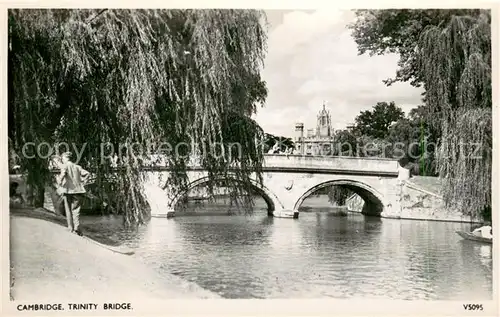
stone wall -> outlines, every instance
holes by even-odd
[[[401,206],[400,219],[406,219],[429,220],[467,222],[468,223],[472,221],[469,216],[464,216],[459,212],[446,208],[443,198],[439,193],[435,192],[440,190],[436,185],[439,179],[431,177],[418,177],[418,179],[410,179],[402,182],[401,189]],[[352,212],[361,212],[365,203],[362,198],[355,194],[347,199],[347,209]],[[433,184],[424,189],[426,181]],[[472,222],[481,222],[481,219],[475,218]]]
[[[471,218],[469,216],[465,216],[461,213],[446,207],[443,199],[440,195],[415,186],[415,185],[410,181],[404,183],[401,189],[401,218],[410,219],[435,220],[465,222],[471,222]],[[480,219],[473,219],[472,222],[481,222]]]
[[[348,210],[352,212],[356,212],[361,213],[364,205],[364,201],[359,195],[355,194],[352,194],[346,201],[346,205]]]

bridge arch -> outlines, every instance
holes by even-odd
[[[220,177],[212,178],[208,176],[205,176],[190,182],[185,190],[180,190],[176,193],[174,195],[170,203],[170,208],[174,209],[181,199],[191,190],[199,186],[205,185],[211,181],[229,181],[237,183],[241,183],[243,182],[235,177]],[[251,179],[250,184],[253,191],[264,199],[266,203],[268,208],[268,213],[278,209],[283,209],[283,205],[278,198],[270,189],[265,186],[260,184],[255,180]]]
[[[363,182],[346,179],[339,179],[337,180],[332,180],[320,183],[312,187],[299,197],[294,206],[294,210],[297,210],[306,198],[318,190],[328,186],[341,186],[348,189],[357,194],[365,201],[362,212],[363,214],[380,216],[383,211],[386,204],[385,197],[377,190],[371,186]]]

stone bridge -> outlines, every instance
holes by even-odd
[[[265,156],[263,170],[263,185],[259,184],[254,174],[253,188],[266,202],[270,214],[276,215],[283,211],[289,214],[293,213],[293,218],[298,218],[299,213],[298,209],[304,199],[317,190],[327,186],[335,185],[344,187],[359,195],[364,200],[363,213],[367,214],[399,218],[401,211],[401,191],[402,181],[408,178],[409,174],[407,170],[401,167],[397,161],[392,159],[349,157],[324,157],[312,156],[272,154]],[[147,167],[147,180],[144,185],[146,195],[151,206],[152,217],[170,217],[174,215],[176,206],[180,200],[190,190],[208,183],[208,173],[194,165],[187,172],[189,185],[187,191],[168,191],[163,190],[170,168],[163,166]]]

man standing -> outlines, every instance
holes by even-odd
[[[84,195],[86,191],[84,187],[84,183],[90,175],[90,173],[70,160],[71,156],[71,152],[64,152],[61,157],[62,161],[61,172],[58,178],[58,184],[60,187],[60,194],[64,195],[66,214],[68,221],[68,226],[71,231],[81,236],[82,233],[79,227],[79,218],[80,210]]]

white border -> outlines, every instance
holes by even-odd
[[[466,312],[462,305],[468,302],[438,301],[357,300],[222,300],[168,300],[159,302],[146,299],[138,299],[133,304],[135,310],[119,312],[118,315],[197,315],[201,316],[214,315],[274,315],[279,316],[294,315],[311,316],[344,315],[358,315],[373,316],[386,315],[409,316],[433,315],[468,316],[499,316],[498,300],[486,301],[472,301],[471,303],[483,304],[484,310],[479,312]],[[183,7],[200,8],[250,8],[273,9],[334,9],[332,2],[312,0],[305,1],[291,0],[278,2],[268,0],[238,1],[216,0],[207,1],[185,0],[172,0],[165,2],[160,0],[124,1],[85,0],[75,1],[52,0],[42,1],[28,1],[3,1],[0,5],[1,67],[0,96],[2,103],[0,110],[1,143],[0,160],[1,204],[2,240],[2,302],[1,306],[2,315],[41,315],[35,312],[18,312],[15,307],[22,301],[9,302],[9,221],[8,190],[7,129],[7,8],[20,7],[40,7],[93,8],[111,7],[136,8],[179,8]],[[493,135],[494,139],[493,154],[493,193],[499,192],[499,163],[498,138],[500,119],[498,98],[499,76],[498,78],[499,60],[498,44],[499,38],[499,1],[445,1],[441,0],[397,1],[388,1],[352,0],[333,4],[337,8],[345,9],[364,8],[457,8],[492,8],[492,37],[493,49],[492,54],[493,84]],[[498,298],[498,251],[494,243],[493,264],[493,298]],[[493,225],[496,237],[500,232],[498,227],[500,211],[498,195],[493,195]],[[98,312],[86,311],[83,315],[104,315],[104,311]],[[66,312],[57,315],[73,315],[76,313]],[[43,315],[54,315],[48,312]]]

